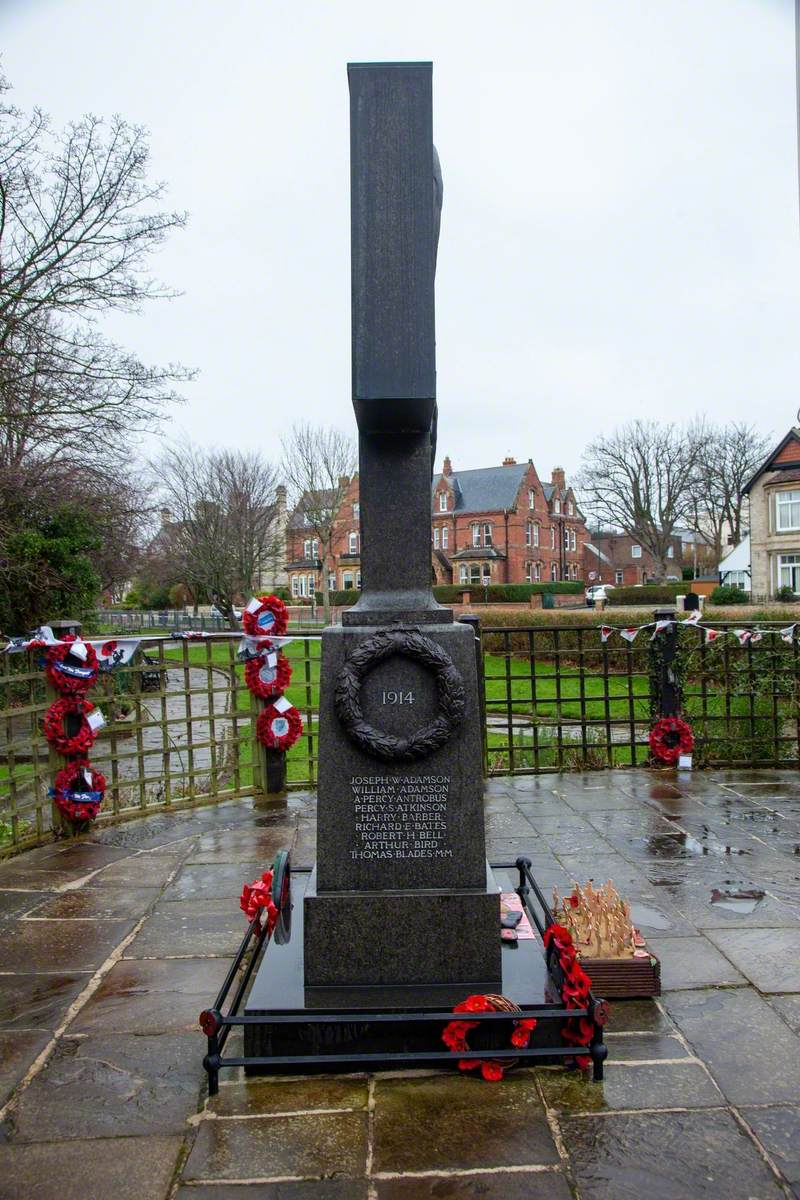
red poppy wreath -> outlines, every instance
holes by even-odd
[[[258,605],[251,610],[249,606],[243,613],[242,621],[244,633],[252,637],[267,636],[280,636],[286,633],[288,621],[286,605],[275,595],[258,597]]]
[[[676,717],[663,717],[655,724],[649,735],[649,744],[654,759],[665,764],[675,764],[682,754],[691,754],[694,746],[694,737],[690,726],[682,720]]]
[[[453,1013],[520,1012],[519,1007],[505,997],[493,994],[471,996],[453,1008]],[[442,1040],[453,1053],[469,1053],[469,1048],[466,1038],[468,1032],[478,1027],[483,1022],[464,1020],[456,1020],[448,1023],[442,1034]],[[492,1060],[462,1058],[458,1064],[460,1070],[470,1070],[479,1068],[484,1079],[488,1081],[498,1081],[503,1078],[504,1070],[514,1066],[518,1059]],[[527,1048],[531,1035],[538,1022],[532,1018],[521,1018],[514,1021],[514,1027],[510,1036],[510,1046],[522,1049]]]
[[[290,705],[281,712],[274,704],[268,704],[259,716],[256,725],[256,737],[266,748],[287,751],[301,738],[303,727],[302,720],[296,708]]]
[[[571,934],[565,927],[554,923],[545,930],[543,940],[546,951],[552,946],[563,975],[561,989],[563,1005],[568,1009],[586,1009],[591,999],[591,979],[580,965]],[[587,1017],[571,1017],[566,1021],[562,1031],[562,1040],[569,1045],[586,1048],[590,1045],[594,1031],[594,1022]],[[589,1070],[590,1058],[584,1054],[575,1056],[576,1065],[583,1070]]]
[[[94,711],[95,706],[81,696],[63,698],[54,702],[44,715],[43,730],[45,738],[54,749],[65,755],[86,755],[95,741],[95,732],[89,724],[87,716]],[[80,716],[80,726],[77,732],[71,735],[66,732],[65,718],[72,715]]]
[[[282,653],[277,652],[277,660],[274,666],[270,666],[268,661],[271,651],[267,652],[247,661],[245,668],[245,681],[248,688],[253,695],[263,699],[267,699],[283,692],[289,684],[292,676],[292,670],[288,661]]]
[[[61,812],[72,821],[82,821],[94,819],[97,815],[103,800],[106,788],[106,781],[104,776],[93,768],[87,759],[77,759],[57,773],[50,795]]]
[[[90,643],[81,643],[86,652],[84,660],[74,653],[74,643],[79,640],[72,635],[66,635],[61,644],[48,647],[45,659],[46,674],[55,688],[64,695],[81,695],[93,686],[98,678],[99,666],[96,652]]]

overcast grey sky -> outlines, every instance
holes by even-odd
[[[780,435],[793,422],[800,399],[800,302],[793,16],[791,0],[532,0],[514,3],[279,0],[0,0],[0,45],[17,106],[42,105],[59,124],[88,111],[120,114],[151,129],[153,175],[168,181],[170,206],[190,210],[190,227],[168,243],[155,264],[160,277],[186,294],[109,325],[109,332],[150,361],[178,360],[201,371],[171,429],[203,443],[274,448],[284,421],[302,419],[354,429],[350,401],[348,60],[434,60],[434,134],[443,166],[445,194],[437,279],[439,446],[461,468],[498,464],[506,454],[532,458],[543,476],[558,462],[574,471],[586,440],[614,424],[641,415],[746,419]]]

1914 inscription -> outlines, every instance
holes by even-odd
[[[453,850],[447,846],[448,823],[447,816],[450,777],[446,775],[368,776],[357,775],[351,778],[353,802],[355,848],[351,849],[351,859],[360,860],[427,858],[453,858]]]

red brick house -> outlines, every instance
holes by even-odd
[[[520,464],[508,457],[501,466],[454,472],[450,458],[445,458],[442,473],[434,478],[432,488],[432,574],[434,584],[543,582],[582,579],[583,547],[589,536],[572,488],[567,485],[563,468],[554,469],[549,483],[541,483],[532,461]],[[361,581],[358,480],[356,475],[346,490],[337,519],[331,560],[327,565],[331,590],[360,589]],[[289,519],[287,534],[287,571],[292,596],[298,600],[320,590],[322,565],[317,541],[305,521],[300,504]]]
[[[583,551],[583,576],[588,586],[602,583],[620,586],[633,586],[646,583],[656,578],[656,567],[652,555],[631,536],[614,530],[596,529],[589,532]],[[676,534],[671,540],[668,555],[670,569],[668,574],[681,579],[683,563],[683,544],[681,534]]]
[[[328,564],[330,590],[361,589],[360,522],[358,474],[345,484],[345,488],[335,523],[331,560]],[[287,527],[287,572],[290,592],[293,599],[309,598],[322,587],[322,565],[318,540],[305,519],[302,500],[291,514]]]
[[[436,583],[518,583],[581,579],[584,542],[589,537],[572,488],[566,484],[564,469],[554,468],[550,483],[542,483],[531,460],[521,464],[507,457],[501,466],[455,472],[450,459],[445,458],[441,475],[434,479],[432,524],[433,568]]]

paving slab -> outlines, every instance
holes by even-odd
[[[0,962],[4,971],[25,971],[34,966],[44,971],[67,972],[93,970],[100,966],[130,931],[135,922],[134,917],[124,920],[79,922],[72,920],[55,919],[44,922],[18,921],[12,926],[5,922],[0,929]]]
[[[22,890],[1,890],[0,895],[0,921],[15,919],[34,908],[47,897],[50,893]]]
[[[187,1117],[197,1112],[201,1081],[198,1070],[199,1040],[189,1034],[146,1036],[120,1034],[61,1039],[39,1074],[32,1080],[8,1118],[3,1131],[5,1140],[24,1142],[82,1138],[89,1128],[98,1137],[185,1133]]]
[[[504,1172],[482,1173],[469,1176],[444,1175],[421,1178],[406,1177],[389,1180],[377,1179],[375,1190],[376,1200],[571,1200],[571,1192],[561,1172],[548,1170],[539,1172]]]
[[[800,929],[773,929],[725,930],[709,930],[707,936],[758,990],[764,993],[800,992]]]
[[[774,995],[769,997],[769,1003],[774,1010],[779,1013],[795,1034],[800,1034],[800,993],[791,995]]]
[[[41,1029],[28,1029],[0,1032],[0,1107],[4,1104],[33,1062],[49,1042],[52,1035],[50,1031]]]
[[[215,830],[200,837],[187,860],[189,865],[202,864],[239,863],[244,860],[262,862],[265,870],[271,865],[278,850],[287,848],[291,845],[295,827],[293,822],[284,820],[264,829],[252,828],[228,830]]]
[[[182,1145],[180,1137],[149,1137],[145,1138],[113,1138],[30,1144],[19,1146],[0,1145],[0,1172],[3,1200],[141,1200],[165,1200]]]
[[[458,1076],[438,1075],[422,1078],[378,1079],[375,1090],[374,1167],[377,1172],[393,1172],[556,1164],[558,1157],[537,1089],[534,1073],[526,1070],[508,1075],[500,1087],[490,1087],[482,1080]]]
[[[186,855],[189,848],[185,847],[177,853],[163,854],[140,853],[129,856],[102,870],[92,877],[91,885],[98,888],[149,887],[161,888],[165,886]]]
[[[794,1185],[800,1184],[800,1108],[796,1104],[766,1108],[742,1108],[742,1115],[755,1133],[758,1139],[787,1180]]]
[[[777,1200],[786,1196],[752,1142],[729,1112],[695,1110],[688,1112],[625,1114],[564,1119],[559,1123],[581,1200],[704,1200]]]
[[[207,1103],[208,1110],[220,1116],[229,1115],[247,1116],[277,1114],[322,1109],[366,1109],[368,1097],[368,1082],[366,1076],[355,1078],[347,1076],[313,1076],[296,1080],[288,1079],[269,1080],[256,1077],[249,1077],[240,1082],[222,1085],[217,1096],[209,1099]]]
[[[71,1028],[71,1032],[159,1033],[194,1032],[198,1034],[198,1052],[201,1058],[203,1044],[198,1025],[199,1013],[209,1006],[224,979],[226,964],[216,959],[135,960],[123,959],[114,965],[99,988],[78,1015]]]
[[[247,920],[237,904],[230,899],[208,900],[197,906],[171,903],[166,896],[147,918],[138,934],[126,949],[125,958],[161,958],[165,956],[206,957],[233,956],[238,949],[247,927]]]
[[[35,919],[56,918],[76,920],[111,920],[117,918],[132,917],[134,924],[160,895],[160,888],[128,888],[112,889],[87,886],[45,900],[29,910],[25,916]]]
[[[617,1034],[606,1029],[606,1041],[609,1051],[609,1057],[612,1063],[659,1059],[678,1059],[691,1056],[692,1053],[677,1036],[664,1036],[657,1034]]]
[[[703,935],[678,938],[648,937],[648,945],[661,962],[661,983],[663,992],[715,985],[743,985],[746,981],[739,971]]]
[[[179,1188],[171,1200],[368,1200],[368,1186],[366,1180],[346,1179],[316,1179],[305,1181],[282,1181],[278,1183],[195,1185]]]
[[[674,1032],[674,1023],[654,999],[632,999],[630,1000],[615,1000],[609,1003],[609,1019],[607,1027],[608,1032],[634,1032],[639,1033],[658,1032]]]
[[[243,884],[260,876],[268,867],[262,860],[241,862],[236,864],[206,864],[184,865],[175,877],[164,896],[165,902],[200,901],[227,898],[237,900],[241,893]]]
[[[566,1072],[562,1069],[540,1070],[540,1079],[546,1104],[560,1112],[600,1112],[623,1109],[684,1108],[701,1108],[724,1104],[721,1094],[701,1064],[696,1062],[645,1064],[634,1063],[623,1065],[611,1061],[607,1064],[603,1083],[595,1083],[581,1072]]]
[[[91,980],[91,972],[75,972],[63,973],[56,972],[43,974],[23,973],[0,976],[0,1029],[38,1027],[54,1030],[60,1026],[69,1007]]]
[[[672,993],[665,998],[668,1009],[689,1043],[706,1064],[728,1101],[733,1104],[750,1104],[792,1102],[797,1099],[800,1076],[800,1040],[756,991],[749,989],[689,991]]]
[[[349,1178],[364,1178],[366,1171],[367,1143],[367,1115],[360,1113],[337,1113],[285,1117],[275,1116],[243,1120],[231,1119],[208,1120],[201,1123],[183,1173],[184,1181],[277,1179],[288,1176],[301,1177],[334,1175]]]

